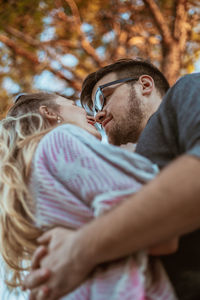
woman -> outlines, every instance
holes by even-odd
[[[36,239],[42,231],[57,225],[76,229],[118,204],[126,195],[136,192],[147,182],[155,177],[158,171],[156,166],[146,159],[138,155],[111,145],[104,145],[100,143],[100,135],[93,125],[87,119],[85,111],[66,98],[48,93],[38,93],[20,96],[8,113],[7,118],[0,122],[0,183],[1,207],[0,226],[1,234],[0,247],[3,258],[13,274],[8,276],[10,285],[16,286],[21,284],[22,274],[26,261],[28,262],[36,246]],[[151,299],[176,299],[164,271],[157,261],[149,264],[148,257],[145,251],[132,256],[104,266],[99,266],[84,284],[66,297],[66,299],[116,299],[134,300]]]

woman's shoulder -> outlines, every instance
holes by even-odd
[[[40,141],[38,145],[38,147],[42,147],[41,146],[50,142],[52,143],[56,142],[57,138],[61,136],[62,136],[62,140],[61,138],[60,142],[64,142],[64,139],[66,139],[71,136],[81,136],[81,128],[78,127],[78,126],[70,124],[63,124],[56,127],[55,127],[44,135]]]
[[[68,146],[73,144],[77,144],[100,143],[100,141],[89,133],[83,129],[75,125],[71,124],[63,124],[54,128],[43,136],[38,145],[36,150],[35,157],[36,157],[42,153],[43,156],[46,155],[48,159],[48,154],[54,152],[56,153],[59,152],[59,149],[68,147]]]
[[[56,136],[62,134],[67,137],[68,136],[73,136],[79,138],[83,138],[88,139],[86,138],[92,139],[90,138],[97,140],[95,137],[85,130],[76,125],[72,124],[63,124],[54,128],[45,135],[42,139],[43,140],[51,138],[52,136]]]

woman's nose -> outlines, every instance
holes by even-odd
[[[95,117],[95,121],[101,124],[105,119],[106,115],[106,112],[105,111],[101,111],[97,113]]]

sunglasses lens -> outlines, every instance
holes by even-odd
[[[104,102],[104,97],[102,91],[99,89],[98,89],[95,96],[95,102],[93,108],[93,113],[96,115],[100,110],[101,112]]]

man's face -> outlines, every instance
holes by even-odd
[[[125,144],[129,142],[135,143],[137,141],[142,129],[142,124],[144,117],[142,106],[137,91],[133,85],[132,87],[132,83],[123,83],[125,82],[113,85],[104,88],[103,93],[106,99],[104,105],[103,110],[96,115],[96,121],[101,123],[107,135],[109,143],[117,145]],[[96,92],[99,86],[114,81],[118,79],[115,73],[109,73],[98,81],[94,87],[92,93],[92,100],[94,104],[94,101]]]

